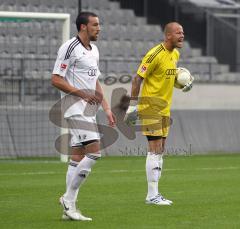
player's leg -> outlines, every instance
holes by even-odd
[[[76,202],[79,189],[83,183],[84,183],[97,159],[101,157],[100,151],[99,134],[98,135],[96,124],[92,118],[84,117],[73,117],[75,118],[68,121],[70,128],[69,130],[71,135],[71,157],[67,174],[66,179],[67,186],[65,194],[60,199],[61,204],[64,208],[64,214],[67,214],[71,218],[77,220],[90,220],[90,218],[83,217],[76,208]],[[90,131],[84,130],[79,129],[79,121],[87,121],[87,125],[90,127]],[[94,127],[96,130],[93,131]]]
[[[148,191],[146,199],[146,203],[148,204],[165,205],[171,205],[172,201],[166,199],[159,193],[158,188],[158,182],[161,176],[163,161],[162,155],[163,149],[163,142],[163,138],[159,136],[147,136],[149,145],[149,151],[146,160],[146,171],[148,186]]]
[[[77,154],[76,150],[77,149],[72,147],[70,161],[69,159],[68,167],[66,175],[66,190],[68,189],[71,183],[73,176],[74,175],[79,162],[83,159],[85,155],[81,155]],[[66,220],[70,219],[64,212],[62,216],[62,219]],[[79,189],[77,189],[75,194],[76,196],[77,197]]]
[[[162,136],[161,138],[162,132],[162,125],[161,121],[155,120],[146,119],[142,119],[142,125],[143,135],[147,136],[148,144],[148,153],[146,159],[146,176],[147,180],[148,190],[146,198],[146,203],[154,203],[155,199],[158,195],[159,194],[158,189],[158,182],[161,170],[160,164],[162,157],[160,153],[162,152]],[[161,116],[160,119],[161,120]]]
[[[91,171],[91,170],[97,159],[101,158],[100,149],[100,145],[98,140],[91,140],[89,141],[83,142],[83,147],[74,148],[74,153],[80,155],[84,155],[82,159],[78,164],[72,177],[70,184],[67,189],[66,193],[61,197],[60,201],[64,208],[64,213],[72,219],[77,220],[91,220],[91,218],[85,217],[76,209],[76,203],[78,191],[86,180]],[[76,156],[73,157],[76,158]]]
[[[150,204],[165,205],[170,205],[170,203],[164,199],[160,194],[159,196],[158,186],[158,182],[160,178],[161,174],[162,166],[163,162],[162,155],[162,137],[160,136],[147,136],[148,141],[148,145],[149,151],[146,160],[146,172],[148,187],[148,191],[146,199],[146,203]]]
[[[94,139],[98,140],[99,136],[97,127],[96,122],[96,118],[91,116],[74,116],[67,119],[69,130],[69,132],[71,136],[71,143],[70,141],[71,151],[70,153],[71,157],[69,163],[68,170],[66,176],[66,191],[71,183],[71,182],[76,170],[77,166],[79,163],[84,157],[87,152],[83,151],[85,150],[83,146],[82,142],[89,143],[88,141]],[[85,130],[80,129],[85,126]],[[88,145],[89,150],[91,150],[91,147],[90,149]],[[87,130],[89,128],[89,131]]]
[[[148,149],[149,147],[148,153],[146,159],[146,174],[148,185],[148,191],[146,199],[150,199],[158,194],[158,184],[160,169],[159,162],[161,155],[156,153],[156,147],[153,146],[156,145],[160,146],[162,141],[160,136],[147,136],[148,142]]]
[[[84,157],[85,156],[82,152],[81,154],[79,147],[82,147],[82,143],[80,142],[79,135],[83,134],[82,133],[82,131],[78,129],[78,120],[76,116],[75,119],[71,118],[67,119],[69,129],[69,133],[71,136],[70,147],[71,145],[71,152],[69,152],[70,156],[70,158],[66,175],[66,189],[67,191],[71,183],[77,167],[79,163]],[[76,194],[76,196],[78,192],[77,190]]]
[[[147,131],[142,132],[147,136],[148,142],[148,154],[146,160],[146,172],[148,184],[148,192],[146,200],[147,203],[151,203],[161,205],[169,205],[173,202],[163,198],[159,193],[158,188],[158,182],[161,176],[163,167],[163,155],[165,144],[166,138],[168,134],[170,121],[169,117],[165,117],[161,116],[163,117],[159,117],[159,121],[153,125],[153,121],[147,121],[149,120],[144,121],[146,125]]]
[[[72,151],[70,159],[68,165],[68,167],[66,175],[66,190],[68,189],[69,185],[70,185],[74,174],[79,163],[84,157],[84,155],[78,155],[76,152],[77,150],[73,148]]]
[[[91,141],[82,142],[83,146],[74,149],[75,154],[81,155],[82,157],[81,161],[78,164],[75,170],[75,173],[73,174],[71,182],[64,196],[66,200],[72,201],[76,201],[77,197],[76,192],[77,192],[79,187],[84,183],[88,176],[91,171],[91,169],[96,162],[96,160],[100,158],[101,157],[100,150],[100,145],[98,140],[89,140]]]

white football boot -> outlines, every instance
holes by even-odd
[[[75,202],[66,201],[63,196],[61,196],[59,201],[63,208],[64,212],[62,219],[67,220],[68,218],[72,220],[83,221],[92,221],[92,218],[86,217],[82,215],[80,211],[76,209],[76,207]]]
[[[165,199],[161,194],[160,194],[156,195],[156,196],[149,199],[146,199],[146,204],[150,204],[161,205],[171,205],[173,202],[170,200]]]
[[[157,195],[160,197],[171,204],[173,204],[173,201],[169,200],[165,198],[160,194]]]
[[[62,219],[63,220],[71,220],[71,218],[69,216],[68,217],[64,211],[63,210]]]

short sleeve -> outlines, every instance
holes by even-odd
[[[145,78],[150,75],[155,68],[156,66],[158,57],[157,56],[153,56],[152,52],[148,52],[144,57],[142,60],[142,61],[137,71],[137,74],[143,78]]]
[[[56,59],[53,71],[53,74],[55,74],[59,75],[63,77],[65,77],[68,70],[71,64],[71,56],[67,55],[68,46],[66,45],[62,45],[64,46],[61,46],[58,52],[57,59]]]

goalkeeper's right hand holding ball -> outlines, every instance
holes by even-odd
[[[136,120],[138,119],[137,109],[137,105],[138,101],[136,100],[130,100],[129,106],[126,112],[124,119],[124,121],[127,125],[132,126],[136,124]]]
[[[191,78],[190,82],[185,85],[182,90],[183,92],[187,92],[191,90],[193,86],[194,77],[192,75]]]

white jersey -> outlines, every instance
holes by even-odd
[[[69,40],[62,45],[59,49],[58,54],[53,71],[53,73],[61,76],[72,86],[78,89],[83,89],[95,91],[96,89],[96,83],[99,76],[101,74],[99,68],[99,52],[97,47],[93,44],[91,44],[91,50],[87,50],[83,45],[79,37],[78,36]],[[84,100],[81,99],[76,102],[76,97],[74,102],[74,96],[68,97],[64,99],[64,107],[68,107],[71,103],[74,104],[65,111],[64,116],[66,118],[77,115],[83,115],[85,109],[87,104]],[[61,95],[62,97],[66,95],[65,93],[61,91]]]

